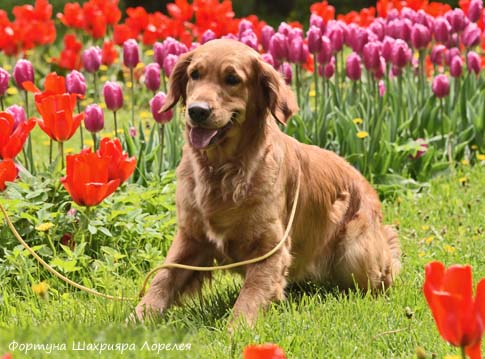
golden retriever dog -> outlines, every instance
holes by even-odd
[[[254,258],[263,255],[275,247],[283,236],[294,200],[298,175],[301,182],[295,219],[287,242],[278,252],[266,260],[242,268],[244,281],[232,313],[254,323],[259,310],[273,301],[284,299],[287,282],[312,281],[345,289],[356,287],[376,291],[389,287],[400,268],[400,245],[397,235],[390,227],[383,225],[380,201],[375,191],[359,172],[343,159],[333,153],[314,146],[302,144],[281,131],[275,119],[284,125],[298,108],[294,96],[277,71],[263,61],[257,52],[236,41],[220,39],[211,41],[182,56],[172,73],[165,111],[173,107],[181,99],[185,107],[186,143],[177,173],[176,197],[178,229],[165,262],[209,267],[215,263],[230,263]],[[147,313],[161,313],[171,306],[182,294],[197,291],[209,273],[179,269],[161,269],[154,278],[149,289],[136,308],[137,317],[142,320]]]

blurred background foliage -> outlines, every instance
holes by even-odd
[[[252,14],[256,14],[259,18],[263,19],[275,27],[284,19],[291,20],[297,20],[305,24],[308,22],[309,10],[310,5],[319,1],[313,0],[232,0],[234,10],[238,18]],[[148,12],[162,11],[166,14],[166,5],[175,0],[120,0],[120,8],[123,9],[130,7],[142,6],[146,8]],[[337,1],[329,1],[336,9],[338,14],[360,9],[371,6],[375,6],[376,0],[341,0]],[[36,0],[0,0],[0,8],[11,14],[11,10],[14,6],[22,4],[34,3]],[[75,2],[74,0],[70,1],[62,0],[49,0],[54,8],[54,14],[63,11],[64,5],[68,2]],[[442,0],[438,2],[451,4],[454,7],[458,6],[458,0]],[[83,3],[83,0],[78,0],[79,3]]]

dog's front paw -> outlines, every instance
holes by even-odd
[[[163,306],[162,306],[157,303],[143,300],[135,307],[135,313],[132,314],[129,319],[143,323],[149,318],[153,318],[160,317],[164,310]]]

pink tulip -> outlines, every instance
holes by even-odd
[[[161,68],[163,65],[163,63],[165,56],[163,43],[159,42],[155,42],[153,46],[154,55],[154,59],[159,65]]]
[[[277,32],[285,36],[285,37],[289,35],[289,34],[292,30],[292,28],[288,23],[284,22],[281,22],[279,26]]]
[[[439,66],[443,66],[445,63],[445,57],[447,50],[445,46],[441,44],[438,44],[433,47],[431,52],[430,55],[430,59],[433,64]]]
[[[289,47],[288,56],[288,60],[293,63],[305,63],[307,59],[309,54],[307,45],[305,44],[304,43],[302,38],[296,37],[291,42]]]
[[[423,156],[427,151],[428,150],[428,146],[427,141],[421,138],[419,138],[415,141],[418,146],[419,144],[419,148],[415,155],[411,155],[410,158],[414,160],[416,160]]]
[[[280,70],[281,74],[282,74],[285,81],[288,85],[291,85],[292,81],[292,77],[293,75],[291,65],[290,65],[286,62],[281,65]]]
[[[85,114],[84,123],[85,127],[89,132],[94,133],[101,131],[104,127],[104,113],[102,109],[96,104],[92,104],[87,106],[85,110]]]
[[[350,54],[347,58],[346,63],[346,74],[348,78],[354,81],[360,80],[362,75],[361,59],[359,55],[355,52]]]
[[[382,43],[382,55],[387,62],[390,62],[392,58],[392,54],[395,40],[392,38],[386,35]]]
[[[6,108],[6,112],[10,113],[13,117],[14,119],[14,123],[13,130],[15,130],[20,123],[23,123],[27,121],[26,114],[24,108],[18,105],[14,104]]]
[[[407,44],[407,43],[400,39],[399,39],[395,41],[391,60],[393,65],[397,67],[402,68],[404,67],[410,62],[412,55],[411,51]]]
[[[482,14],[483,6],[483,0],[471,0],[468,10],[468,19],[472,22],[477,22],[480,18]]]
[[[173,109],[171,109],[165,112],[160,112],[164,105],[166,101],[166,94],[163,92],[159,92],[149,101],[151,111],[153,116],[154,120],[159,123],[167,123],[172,119],[174,114]]]
[[[324,73],[325,78],[328,79],[332,78],[335,73],[335,57],[332,57],[329,63],[325,65],[323,75]]]
[[[348,28],[347,43],[352,49],[355,53],[361,53],[364,47],[368,42],[368,34],[367,30],[359,26],[351,26],[352,24]]]
[[[408,7],[403,7],[405,8],[401,9],[401,17],[409,20],[413,23],[417,22],[416,21],[417,15],[416,11]]]
[[[481,59],[479,55],[475,52],[474,51],[470,51],[467,55],[467,61],[468,71],[470,72],[474,72],[478,76],[481,70]]]
[[[376,35],[378,40],[381,41],[383,40],[385,36],[386,24],[385,20],[381,19],[382,18],[377,18],[370,24],[369,29],[372,33]]]
[[[448,21],[445,17],[439,17],[435,20],[434,27],[434,34],[436,41],[441,42],[447,44],[450,38],[451,26]]]
[[[386,63],[385,59],[381,56],[380,56],[378,65],[374,70],[373,68],[373,72],[375,79],[379,80],[383,78],[385,76],[386,72]]]
[[[81,57],[84,69],[89,73],[93,73],[98,71],[102,62],[102,53],[100,48],[96,46],[91,46],[83,51]]]
[[[252,22],[246,19],[243,19],[239,22],[238,29],[239,38],[241,38],[245,31],[246,32],[248,30],[254,31]]]
[[[329,23],[327,26],[327,35],[330,40],[331,40],[332,48],[334,52],[338,52],[342,50],[344,43],[344,28],[343,26],[340,22],[334,21]]]
[[[311,26],[307,33],[307,40],[308,44],[309,52],[313,54],[316,54],[320,52],[322,47],[322,36],[320,28],[319,28],[315,26]]]
[[[170,76],[178,60],[178,58],[179,56],[172,54],[168,54],[165,58],[163,64],[163,70],[167,77],[171,77]]]
[[[0,97],[5,95],[5,94],[7,90],[10,78],[10,76],[9,72],[2,68],[0,68]]]
[[[128,39],[130,40],[126,40],[123,44],[123,62],[126,67],[130,68],[134,68],[139,62],[140,57],[139,53],[139,49],[137,41],[133,39]]]
[[[19,59],[21,60],[18,60],[14,68],[13,72],[13,76],[15,81],[17,85],[20,89],[24,89],[22,83],[27,81],[34,82],[34,70],[31,62],[30,61],[23,59]]]
[[[436,97],[441,98],[443,98],[449,95],[450,91],[450,86],[448,77],[446,75],[440,74],[434,78],[432,85],[432,90]]]
[[[461,53],[459,49],[455,47],[454,48],[448,49],[445,54],[446,65],[451,66],[451,62],[454,57],[459,56],[457,57],[461,56]]]
[[[323,18],[316,14],[312,13],[310,17],[310,27],[313,26],[319,28],[322,33],[325,31],[325,23],[323,19]]]
[[[463,31],[468,24],[469,22],[468,18],[465,15],[462,9],[458,8],[456,8],[453,10],[448,11],[445,15],[446,18],[450,24],[453,32],[458,32],[456,33]]]
[[[275,66],[275,62],[271,54],[269,53],[265,53],[261,55],[261,56],[263,60],[264,61],[272,66],[276,68],[279,66]]]
[[[148,90],[155,92],[160,88],[160,67],[157,62],[149,64],[145,67],[144,72],[144,82]]]
[[[109,82],[108,80],[105,84],[103,88],[103,92],[105,103],[107,108],[112,111],[116,111],[120,109],[123,105],[123,95],[122,90],[120,85],[114,82]]]
[[[411,38],[412,44],[414,48],[419,50],[423,49],[427,47],[431,41],[431,33],[427,27],[423,25],[419,24],[415,24],[412,29],[411,36]]]
[[[378,84],[378,88],[380,97],[384,97],[386,92],[386,88],[385,83],[383,80],[380,80]]]
[[[377,69],[380,65],[380,54],[381,46],[379,43],[375,42],[369,42],[364,46],[363,51],[363,58],[364,64],[367,70],[372,71]]]
[[[450,73],[452,77],[457,78],[461,76],[462,75],[463,63],[463,62],[460,56],[456,56],[452,58],[450,66]]]
[[[333,50],[332,46],[331,41],[327,36],[322,36],[322,46],[321,50],[317,56],[317,61],[321,64],[325,64],[329,63],[331,59],[333,54]]]
[[[465,29],[462,34],[461,36],[461,40],[465,46],[465,47],[469,48],[474,47],[479,45],[481,41],[481,35],[482,33],[479,27],[478,27],[476,23],[470,23]]]
[[[434,24],[435,20],[432,16],[428,14],[422,9],[421,9],[417,11],[416,16],[415,22],[425,26],[430,30],[434,28]]]
[[[275,33],[274,28],[268,25],[266,25],[262,28],[261,33],[261,42],[262,46],[265,51],[269,51],[269,48],[271,39]]]
[[[69,94],[78,94],[82,96],[86,95],[86,90],[87,88],[85,80],[84,75],[78,71],[74,70],[73,69],[66,77],[66,88]]]
[[[273,58],[279,61],[283,61],[288,58],[288,48],[286,38],[286,36],[279,32],[278,32],[271,38],[269,48],[269,52],[272,54]]]
[[[207,29],[202,35],[201,42],[203,44],[209,41],[216,39],[216,35],[211,29]],[[163,62],[162,63],[163,65]]]
[[[258,41],[257,36],[252,29],[248,29],[242,34],[240,38],[240,42],[241,42],[248,46],[257,51],[258,49]]]

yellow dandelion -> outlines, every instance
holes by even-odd
[[[418,254],[418,257],[424,257],[426,253],[424,251],[420,251]]]
[[[106,71],[108,70],[108,66],[104,64],[102,64],[99,69],[101,71]]]
[[[99,107],[102,109],[106,109],[106,104],[103,102],[99,104]]]
[[[154,53],[153,49],[149,49],[147,50],[143,53],[147,56],[153,56],[154,54]]]
[[[472,145],[471,148],[473,150],[478,150],[478,146],[476,145]]]
[[[101,138],[111,138],[112,136],[112,134],[110,133],[102,133],[101,136]]]
[[[32,284],[32,291],[36,294],[43,298],[46,298],[48,294],[49,285],[44,281],[41,282],[37,284]]]
[[[485,161],[485,154],[483,154],[477,153],[477,159],[480,161]]]
[[[93,140],[88,140],[90,139],[86,140],[85,139],[84,144],[85,146],[92,147],[94,146],[94,144]]]
[[[120,134],[124,133],[124,130],[122,129],[117,129],[117,133]],[[115,134],[113,131],[113,136]]]
[[[136,65],[135,69],[137,70],[142,69],[145,67],[144,63],[140,62]]]
[[[359,125],[363,123],[363,119],[361,118],[355,118],[354,120],[353,118],[353,123],[357,125]]]
[[[100,77],[100,81],[102,82],[106,82],[108,79],[109,78],[105,75],[104,75]]]
[[[368,132],[364,131],[360,131],[357,133],[357,137],[360,139],[364,139],[369,136]]]
[[[7,90],[7,94],[10,95],[14,95],[18,94],[18,89],[15,87],[9,87]]]
[[[467,166],[470,164],[469,160],[465,159],[461,161],[462,165]]]
[[[446,252],[451,254],[456,252],[456,248],[450,245],[447,244],[443,246],[443,248]]]
[[[42,142],[42,145],[47,146],[51,145],[50,144],[50,141],[48,140],[46,140]]]
[[[430,237],[425,238],[425,242],[427,245],[431,244],[434,239],[434,236],[430,236]]]
[[[428,225],[422,225],[421,228],[423,231],[428,231],[430,228],[430,226]]]
[[[463,177],[459,178],[460,185],[461,184],[466,184],[468,182],[468,178],[466,177]]]
[[[66,148],[65,151],[65,153],[73,153],[74,151],[74,149],[72,148]]]
[[[447,355],[443,358],[446,359],[461,359],[461,356],[455,355]]]
[[[12,68],[13,67],[9,64],[4,65],[3,67],[6,71],[10,71]]]
[[[131,81],[127,81],[126,83],[126,87],[129,88],[131,88],[133,85]]]
[[[84,107],[88,105],[88,104],[87,100],[82,100],[81,103],[82,106]]]
[[[146,119],[151,117],[151,113],[147,111],[142,111],[140,112],[140,116],[142,119]]]
[[[50,222],[46,222],[46,223],[39,224],[39,225],[35,227],[36,230],[41,232],[45,232],[47,231],[54,226],[54,224]]]
[[[315,97],[316,95],[316,94],[315,90],[311,90],[309,93],[310,98],[311,97]]]

